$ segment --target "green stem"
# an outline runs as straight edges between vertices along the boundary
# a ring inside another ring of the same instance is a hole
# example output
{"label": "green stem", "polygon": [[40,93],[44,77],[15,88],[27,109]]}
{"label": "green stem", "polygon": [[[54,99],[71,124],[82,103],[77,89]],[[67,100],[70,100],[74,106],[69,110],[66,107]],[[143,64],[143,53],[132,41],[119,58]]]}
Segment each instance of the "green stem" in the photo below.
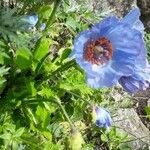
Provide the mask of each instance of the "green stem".
{"label": "green stem", "polygon": [[[41,101],[33,100],[28,100],[29,104],[30,103],[38,102],[36,103],[41,102],[51,102],[57,104],[60,108],[61,109],[65,119],[67,120],[71,127],[72,129],[74,127],[75,128],[74,124],[73,124],[68,115],[65,109],[61,103],[60,99],[56,97],[51,97],[55,99],[54,100],[50,99],[52,100],[45,99],[39,100]],[[27,101],[26,99],[25,101]]]}
{"label": "green stem", "polygon": [[46,59],[50,54],[50,52],[48,52],[41,60],[38,64],[35,70],[35,74],[37,75],[40,70],[42,65]]}
{"label": "green stem", "polygon": [[84,98],[83,98],[75,93],[70,91],[67,91],[67,93],[69,93],[79,98],[83,101],[90,105],[91,106],[93,106],[93,104]]}
{"label": "green stem", "polygon": [[44,79],[47,80],[51,78],[57,74],[58,72],[62,72],[76,64],[75,61],[76,60],[72,60],[70,61],[69,61],[66,63],[62,65],[60,66],[62,67],[60,67],[49,75],[50,76],[48,76]]}
{"label": "green stem", "polygon": [[51,25],[55,16],[57,9],[61,1],[62,0],[56,0],[54,6],[53,10],[50,16],[45,29],[43,32],[43,36],[45,36],[47,32],[47,31]]}
{"label": "green stem", "polygon": [[65,109],[61,103],[60,99],[56,98],[56,101],[59,106],[61,109],[64,116],[70,125],[72,129],[73,128],[75,127],[71,120],[70,119]]}

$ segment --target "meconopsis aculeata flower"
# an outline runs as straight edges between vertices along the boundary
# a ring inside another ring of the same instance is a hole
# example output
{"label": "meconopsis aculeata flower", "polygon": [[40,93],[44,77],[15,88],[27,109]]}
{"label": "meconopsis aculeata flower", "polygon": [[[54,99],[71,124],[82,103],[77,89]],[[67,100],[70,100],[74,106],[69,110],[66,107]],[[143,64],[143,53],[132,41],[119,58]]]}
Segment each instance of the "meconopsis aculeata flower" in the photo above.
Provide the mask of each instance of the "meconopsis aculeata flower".
{"label": "meconopsis aculeata flower", "polygon": [[144,90],[149,87],[150,79],[150,70],[147,63],[147,59],[146,48],[144,40],[144,27],[142,23],[139,18],[140,12],[138,8],[135,8],[127,14],[124,18],[120,19],[114,16],[110,16],[106,18],[100,22],[94,25],[89,29],[82,32],[75,38],[74,44],[74,48],[70,56],[75,58],[76,61],[86,73],[86,80],[88,85],[93,88],[103,88],[112,87],[119,82],[122,86],[127,92],[134,93],[140,90]]}

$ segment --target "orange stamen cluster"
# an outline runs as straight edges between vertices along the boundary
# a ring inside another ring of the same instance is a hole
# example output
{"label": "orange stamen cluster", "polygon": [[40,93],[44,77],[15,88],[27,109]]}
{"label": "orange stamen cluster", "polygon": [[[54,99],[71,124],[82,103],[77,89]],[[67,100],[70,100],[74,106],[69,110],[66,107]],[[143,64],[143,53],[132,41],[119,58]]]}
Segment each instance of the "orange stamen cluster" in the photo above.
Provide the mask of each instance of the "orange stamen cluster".
{"label": "orange stamen cluster", "polygon": [[[111,42],[106,38],[104,37],[102,37],[98,39],[94,41],[95,40],[88,41],[85,45],[84,53],[83,58],[89,62],[93,64],[97,64],[97,65],[106,63],[108,61],[112,58],[112,53],[113,51]],[[101,54],[98,54],[99,53]]]}

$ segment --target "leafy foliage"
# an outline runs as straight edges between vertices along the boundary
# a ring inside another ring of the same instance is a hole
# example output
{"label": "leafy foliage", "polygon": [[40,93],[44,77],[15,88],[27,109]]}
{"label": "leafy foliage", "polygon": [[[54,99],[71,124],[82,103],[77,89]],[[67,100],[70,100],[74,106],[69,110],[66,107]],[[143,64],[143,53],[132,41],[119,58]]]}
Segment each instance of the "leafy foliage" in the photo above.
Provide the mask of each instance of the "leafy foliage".
{"label": "leafy foliage", "polygon": [[[0,82],[0,113],[1,111],[0,120],[0,149],[9,150],[9,149],[18,150],[28,149],[45,150],[54,150],[69,149],[69,140],[73,135],[65,113],[67,110],[67,115],[80,132],[85,142],[81,144],[83,150],[90,150],[102,147],[112,150],[124,150],[129,149],[126,145],[122,145],[128,138],[127,134],[122,134],[114,127],[108,132],[95,126],[92,122],[91,111],[93,105],[101,105],[110,107],[112,114],[115,114],[114,109],[111,107],[115,105],[115,101],[110,94],[111,90],[107,89],[94,90],[87,86],[85,82],[85,77],[83,72],[76,63],[68,58],[72,48],[73,40],[76,34],[92,25],[97,19],[101,19],[102,16],[98,14],[96,15],[86,8],[84,3],[76,3],[75,1],[67,0],[62,1],[53,21],[47,29],[43,31],[40,30],[40,24],[44,22],[47,25],[52,17],[55,5],[59,0],[54,1],[42,0],[35,0],[31,1],[27,0],[18,0],[14,6],[14,9],[4,7],[0,9]],[[31,30],[27,30],[27,24],[21,19],[24,15],[35,13],[39,15],[39,20],[35,28]],[[149,36],[147,33],[147,44],[149,41]]]}

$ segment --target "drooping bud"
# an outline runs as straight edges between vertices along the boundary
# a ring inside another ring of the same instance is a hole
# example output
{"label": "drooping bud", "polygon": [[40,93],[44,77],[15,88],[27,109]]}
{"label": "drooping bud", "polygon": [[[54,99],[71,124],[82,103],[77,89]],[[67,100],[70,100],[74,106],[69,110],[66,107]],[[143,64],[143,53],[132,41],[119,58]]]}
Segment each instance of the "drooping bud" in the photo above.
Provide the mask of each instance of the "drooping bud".
{"label": "drooping bud", "polygon": [[100,127],[108,128],[109,127],[112,125],[112,120],[110,114],[106,109],[96,106],[93,108],[92,117],[92,122],[96,123],[97,126]]}

